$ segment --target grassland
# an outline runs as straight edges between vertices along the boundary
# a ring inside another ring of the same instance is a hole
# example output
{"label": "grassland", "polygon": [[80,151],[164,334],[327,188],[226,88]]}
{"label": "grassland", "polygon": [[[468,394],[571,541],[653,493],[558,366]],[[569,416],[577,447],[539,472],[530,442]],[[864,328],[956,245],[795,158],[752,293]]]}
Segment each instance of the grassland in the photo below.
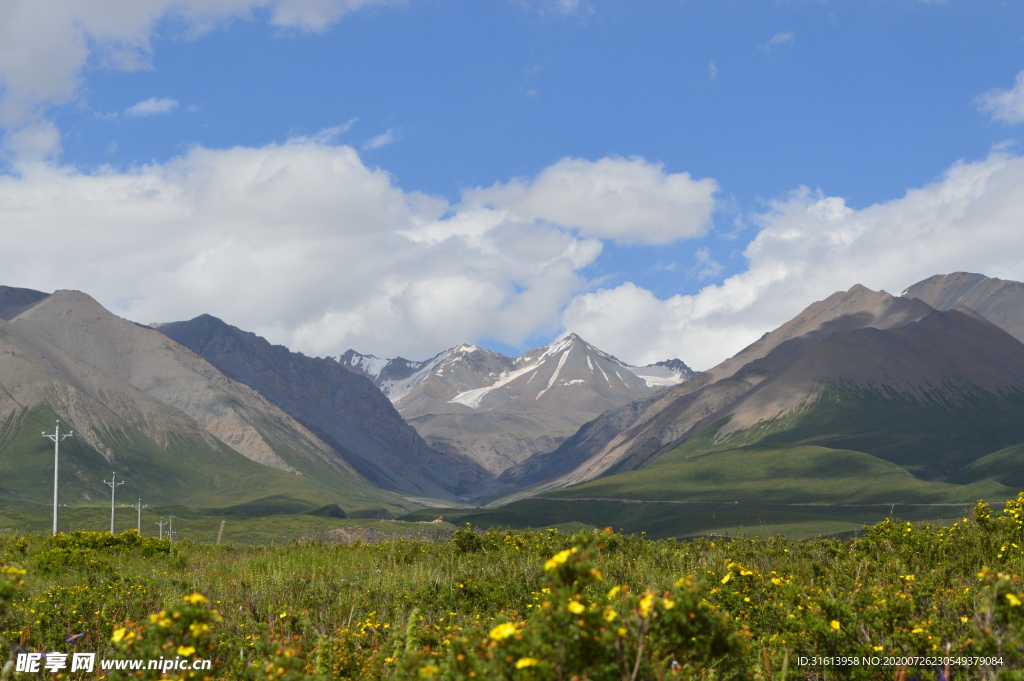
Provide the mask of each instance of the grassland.
{"label": "grassland", "polygon": [[[307,542],[273,546],[214,546],[189,542],[174,544],[134,534],[80,533],[51,537],[0,533],[0,627],[5,651],[94,651],[103,659],[210,659],[212,671],[175,671],[165,678],[254,679],[675,679],[1012,679],[1024,663],[1024,494],[1000,511],[980,503],[952,526],[936,527],[892,519],[859,530],[857,538],[811,540],[702,538],[684,543],[602,531],[456,531],[447,541]],[[306,515],[305,522],[342,521]],[[152,670],[131,678],[162,678]],[[64,678],[101,678],[100,672]],[[104,678],[129,678],[115,671]]]}

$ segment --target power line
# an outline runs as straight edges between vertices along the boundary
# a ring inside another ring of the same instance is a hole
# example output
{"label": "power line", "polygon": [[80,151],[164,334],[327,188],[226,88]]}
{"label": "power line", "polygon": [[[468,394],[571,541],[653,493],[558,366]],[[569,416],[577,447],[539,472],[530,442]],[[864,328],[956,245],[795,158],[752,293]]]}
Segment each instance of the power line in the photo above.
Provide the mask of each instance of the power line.
{"label": "power line", "polygon": [[4,393],[29,416],[44,426],[48,426],[49,425],[38,416],[29,408],[21,404],[5,386],[0,382],[0,390]]}

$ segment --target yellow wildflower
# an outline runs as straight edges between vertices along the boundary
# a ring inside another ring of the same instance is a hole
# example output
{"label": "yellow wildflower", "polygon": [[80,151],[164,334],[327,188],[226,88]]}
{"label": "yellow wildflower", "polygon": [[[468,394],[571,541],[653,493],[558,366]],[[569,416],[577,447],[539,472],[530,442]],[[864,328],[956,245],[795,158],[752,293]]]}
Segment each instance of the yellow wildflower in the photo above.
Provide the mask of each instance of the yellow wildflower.
{"label": "yellow wildflower", "polygon": [[494,627],[489,634],[490,638],[497,641],[501,641],[513,635],[518,631],[515,625],[511,623],[503,623]]}
{"label": "yellow wildflower", "polygon": [[648,617],[654,605],[654,596],[652,593],[648,592],[641,600],[639,604],[640,613],[642,617]]}
{"label": "yellow wildflower", "polygon": [[568,560],[569,556],[577,552],[576,546],[559,552],[546,561],[544,567],[545,571],[550,571],[556,569],[559,565],[564,563]]}

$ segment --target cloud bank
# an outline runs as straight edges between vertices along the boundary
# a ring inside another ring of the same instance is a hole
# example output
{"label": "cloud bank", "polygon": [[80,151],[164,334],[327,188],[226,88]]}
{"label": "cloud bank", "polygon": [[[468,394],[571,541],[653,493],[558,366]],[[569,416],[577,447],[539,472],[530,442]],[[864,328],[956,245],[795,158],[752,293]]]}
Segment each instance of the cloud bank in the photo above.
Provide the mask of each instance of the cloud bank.
{"label": "cloud bank", "polygon": [[[195,149],[168,163],[145,166],[132,171],[86,174],[50,163],[36,165],[17,176],[0,177],[0,224],[18,226],[5,234],[7,249],[22,256],[7,263],[6,282],[47,290],[72,286],[85,290],[120,315],[145,323],[185,319],[206,312],[312,355],[337,354],[350,347],[379,354],[423,357],[467,340],[491,338],[514,344],[535,333],[559,333],[562,309],[589,286],[584,271],[603,250],[595,232],[611,238],[633,239],[623,216],[632,213],[642,216],[640,234],[654,234],[659,240],[685,237],[707,221],[709,202],[692,198],[706,194],[708,183],[666,173],[660,166],[635,159],[563,160],[529,180],[518,180],[505,201],[492,189],[471,190],[459,204],[397,187],[386,171],[368,168],[353,148],[331,143],[327,134],[257,148]],[[612,213],[599,219],[580,197],[589,197],[599,187],[616,189],[606,201]],[[559,202],[549,193],[551,178],[569,179],[576,191]],[[74,257],[55,258],[38,243],[49,243]],[[486,206],[475,199],[484,193],[490,197]]]}
{"label": "cloud bank", "polygon": [[895,294],[929,275],[969,270],[995,277],[1024,280],[1024,263],[1019,256],[1024,245],[1024,158],[996,151],[981,161],[954,164],[941,179],[892,201],[854,211],[842,199],[802,188],[772,203],[767,211],[753,217],[760,230],[743,252],[748,264],[745,271],[695,293],[661,299],[630,282],[577,295],[563,313],[563,324],[603,348],[641,362],[676,356],[701,369],[710,368],[797,314],[810,303],[858,283]]}
{"label": "cloud bank", "polygon": [[[567,329],[634,364],[677,356],[697,368],[709,368],[796,314],[809,303],[857,283],[896,292],[927,276],[961,269],[1024,280],[1024,158],[1004,151],[951,167],[940,179],[892,201],[854,211],[842,198],[803,188],[777,199],[759,214],[745,216],[757,232],[745,249],[743,271],[691,294],[659,298],[634,282],[602,288],[587,271],[608,244],[647,248],[656,262],[659,246],[711,235],[719,186],[713,178],[698,179],[642,158],[564,158],[530,176],[465,190],[455,203],[399,187],[387,172],[366,166],[357,151],[334,140],[354,121],[312,136],[259,147],[195,148],[177,159],[128,170],[106,169],[90,173],[60,165],[60,133],[47,111],[79,96],[81,74],[87,65],[125,70],[150,68],[153,36],[161,22],[173,17],[192,32],[210,31],[223,21],[260,15],[283,30],[320,31],[354,11],[386,0],[94,0],[10,0],[0,4],[0,125],[13,173],[0,176],[0,222],[7,258],[4,283],[41,289],[80,287],[123,316],[142,322],[179,320],[207,312],[308,354],[337,354],[350,347],[387,356],[426,357],[454,344],[491,339],[515,345],[540,333],[555,337]],[[1011,89],[988,91],[977,100],[981,109],[1008,123],[1024,122],[1024,72]],[[692,280],[717,279],[723,268],[703,246],[687,269]],[[125,114],[153,115],[174,110],[176,100],[155,97],[132,106]],[[547,6],[578,13],[589,10],[586,2],[556,0]],[[762,47],[767,51],[794,42],[793,33],[778,33]],[[394,141],[390,130],[367,144],[370,150]]]}
{"label": "cloud bank", "polygon": [[531,181],[519,179],[468,193],[467,200],[486,205],[501,205],[518,218],[539,220],[575,228],[585,235],[628,244],[665,244],[680,239],[702,236],[710,229],[717,183],[712,179],[693,180],[688,173],[666,174],[662,166],[638,158],[628,159],[605,158],[595,161],[567,158],[547,168]]}
{"label": "cloud bank", "polygon": [[[702,233],[709,213],[708,180],[694,180],[638,159],[561,160],[532,177],[466,191],[459,203],[399,188],[385,171],[366,167],[356,150],[313,137],[258,148],[196,149],[170,163],[90,175],[44,163],[19,176],[0,177],[0,216],[7,252],[19,254],[7,262],[5,283],[42,289],[81,287],[118,314],[141,322],[174,321],[207,312],[308,354],[335,355],[350,347],[374,354],[422,359],[458,343],[492,339],[515,345],[539,333],[555,337],[567,329],[634,364],[677,356],[697,368],[709,368],[795,315],[808,304],[857,283],[896,294],[926,276],[960,270],[1023,280],[1024,158],[1001,151],[975,162],[954,164],[940,179],[894,200],[854,211],[840,198],[800,188],[751,218],[758,232],[745,249],[746,270],[691,294],[660,298],[633,282],[600,289],[586,274],[607,242],[645,239],[650,243]],[[720,267],[705,248],[698,248],[690,277],[715,276]],[[608,215],[591,210],[595,186],[610,191]],[[634,234],[622,220],[632,211],[644,217]],[[650,203],[673,205],[674,211],[650,212]]]}

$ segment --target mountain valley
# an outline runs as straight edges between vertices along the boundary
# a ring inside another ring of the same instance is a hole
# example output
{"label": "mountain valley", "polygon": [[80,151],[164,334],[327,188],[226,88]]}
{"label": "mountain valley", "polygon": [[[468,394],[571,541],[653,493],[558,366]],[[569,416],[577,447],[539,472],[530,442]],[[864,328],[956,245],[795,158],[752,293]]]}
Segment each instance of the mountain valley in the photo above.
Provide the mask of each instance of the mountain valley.
{"label": "mountain valley", "polygon": [[[962,272],[928,278],[896,296],[857,285],[817,302],[729,359],[697,375],[679,359],[633,368],[572,334],[514,358],[471,345],[457,346],[425,361],[384,360],[350,350],[338,359],[306,357],[209,316],[147,327],[113,316],[83,292],[0,288],[0,495],[6,504],[45,504],[52,488],[52,444],[38,434],[59,419],[76,437],[62,448],[62,500],[80,505],[103,503],[103,477],[113,470],[151,500],[204,506],[295,509],[334,503],[348,510],[398,515],[425,506],[445,506],[444,515],[476,524],[612,524],[641,529],[648,523],[666,536],[707,531],[701,505],[732,518],[737,502],[785,525],[813,504],[817,527],[834,527],[824,516],[848,519],[852,509],[900,503],[957,512],[958,504],[1013,496],[1024,479],[1024,285]],[[486,509],[459,507],[493,500]]]}

